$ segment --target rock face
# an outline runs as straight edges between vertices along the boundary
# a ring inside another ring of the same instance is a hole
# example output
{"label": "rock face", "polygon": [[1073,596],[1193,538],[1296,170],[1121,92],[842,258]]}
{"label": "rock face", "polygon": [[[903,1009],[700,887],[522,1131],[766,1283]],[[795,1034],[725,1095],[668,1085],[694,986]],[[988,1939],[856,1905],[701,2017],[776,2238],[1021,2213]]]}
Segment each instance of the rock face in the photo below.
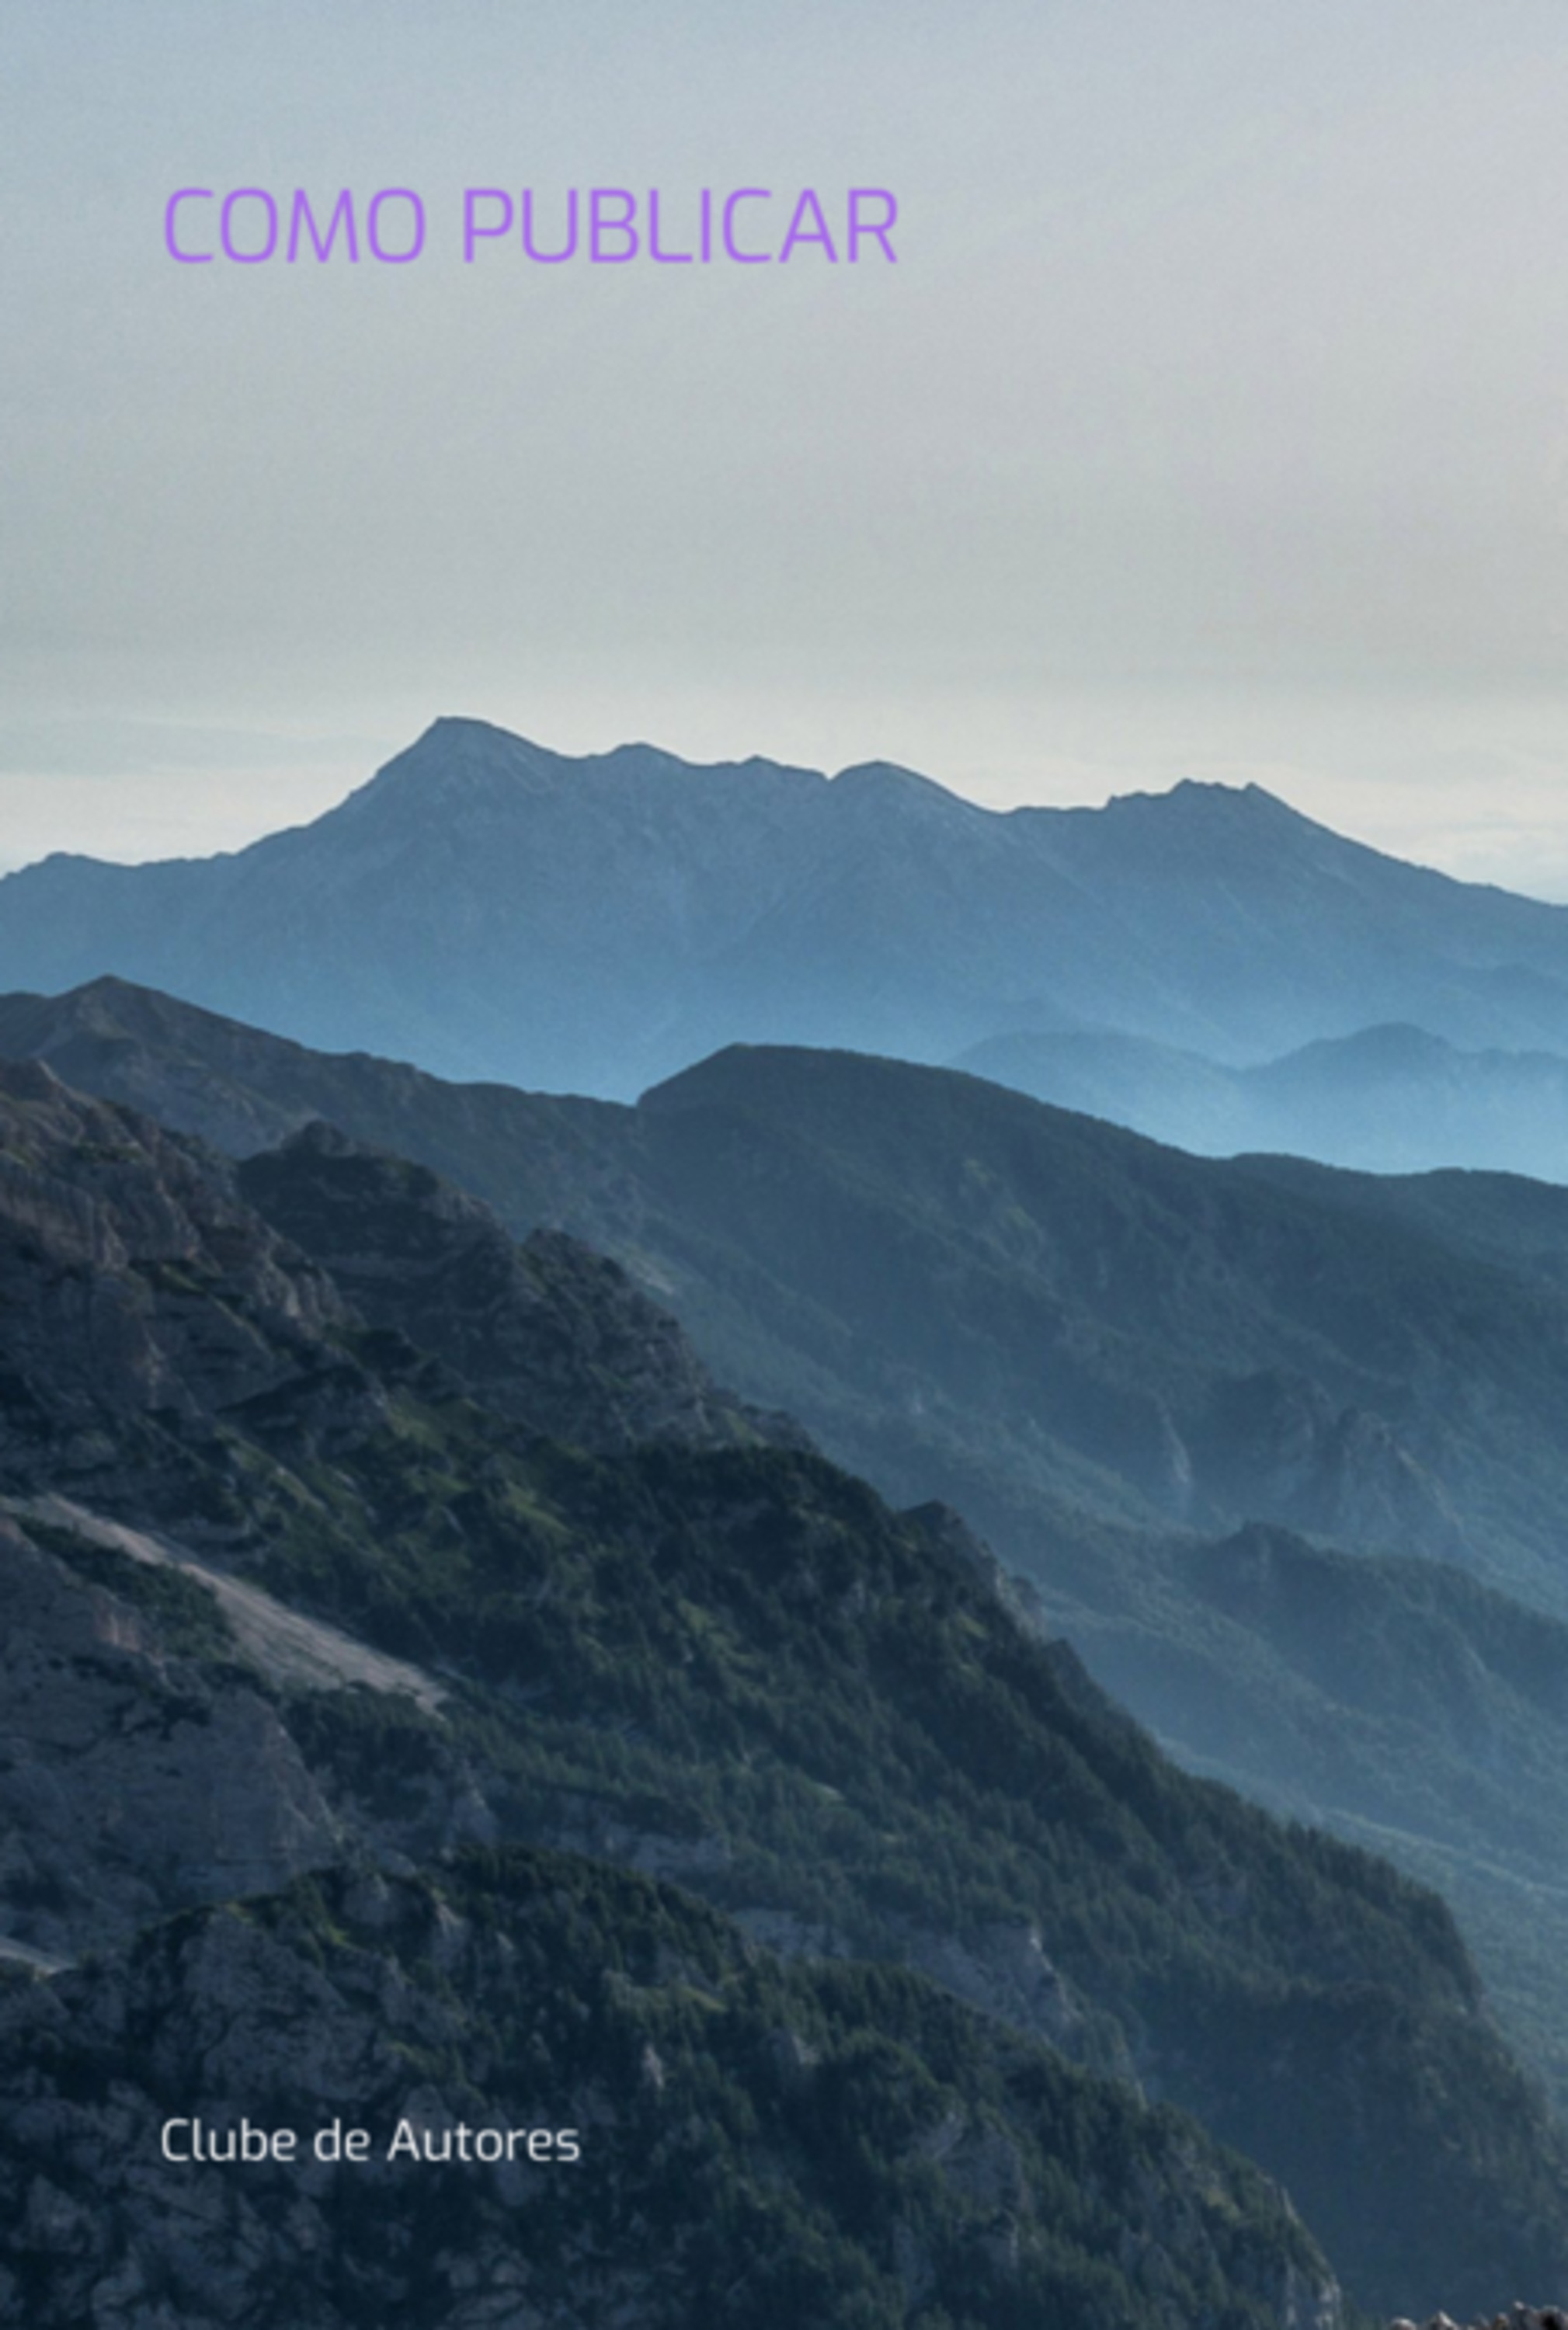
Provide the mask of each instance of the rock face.
{"label": "rock face", "polygon": [[751,1409],[716,1388],[674,1321],[640,1294],[620,1267],[562,1233],[539,1233],[520,1251],[486,1208],[420,1167],[357,1148],[322,1125],[240,1170],[127,1109],[71,1094],[42,1063],[0,1064],[0,1300],[7,1308],[0,1366],[0,1486],[77,1490],[97,1506],[150,1516],[174,1511],[218,1539],[246,1531],[228,1433],[308,1440],[323,1451],[371,1428],[385,1398],[350,1347],[363,1320],[394,1330],[443,1361],[489,1406],[531,1431],[606,1451],[654,1436],[701,1445],[808,1441],[788,1419]]}
{"label": "rock face", "polygon": [[488,1406],[543,1435],[605,1452],[656,1437],[709,1446],[770,1439],[798,1446],[808,1444],[798,1426],[746,1407],[715,1385],[670,1315],[648,1302],[620,1266],[561,1231],[534,1231],[520,1248],[487,1208],[425,1169],[368,1149],[318,1122],[238,1168],[239,1189],[267,1219],[316,1261],[372,1323],[395,1329],[449,1363]]}
{"label": "rock face", "polygon": [[373,1816],[294,1735],[288,1692],[361,1689],[439,1701],[430,1680],[219,1573],[165,1539],[137,1537],[122,1520],[171,1524],[203,1548],[253,1554],[264,1532],[253,1508],[259,1465],[281,1448],[294,1464],[363,1438],[388,1412],[384,1385],[351,1354],[363,1293],[370,1317],[414,1333],[526,1429],[609,1449],[659,1434],[701,1445],[804,1436],[750,1414],[714,1388],[673,1323],[637,1293],[619,1268],[564,1236],[543,1235],[521,1253],[483,1208],[419,1168],[352,1150],[319,1127],[291,1151],[291,1170],[261,1178],[307,1229],[360,1223],[359,1247],[332,1254],[341,1285],[247,1204],[227,1163],[127,1110],[73,1095],[43,1066],[0,1064],[0,1484],[12,1511],[0,1510],[0,1944],[71,1956],[183,1905],[269,1888],[373,1839],[377,1851],[431,1850],[495,1828],[468,1765],[433,1734],[400,1802]]}
{"label": "rock face", "polygon": [[1306,1376],[1285,1370],[1265,1370],[1219,1382],[1193,1438],[1212,1498],[1229,1511],[1271,1519],[1344,1543],[1368,1547],[1420,1548],[1429,1557],[1463,1563],[1471,1541],[1433,1467],[1419,1463],[1386,1416],[1355,1405],[1342,1407]]}
{"label": "rock face", "polygon": [[[435,1678],[279,1601],[170,1541],[104,1520],[65,1499],[10,1499],[0,1520],[0,1954],[60,1960],[124,1939],[147,1919],[194,1904],[275,1887],[300,1871],[370,1851],[393,1859],[493,1834],[496,1827],[468,1761],[439,1714],[447,1694]],[[390,1804],[373,1807],[311,1732],[309,1715],[343,1696],[418,1727],[422,1751]]]}
{"label": "rock face", "polygon": [[[162,1621],[31,1541],[15,1521],[0,1514],[0,1705],[5,1710],[0,1762],[0,1889],[12,1939],[67,1955],[121,1936],[149,1918],[188,1904],[271,1888],[343,1851],[347,1841],[260,1681],[174,1653],[170,1639],[202,1624],[200,1606],[168,1607]],[[207,1614],[209,1658],[225,1634],[214,1605]]]}
{"label": "rock face", "polygon": [[293,1255],[234,1193],[228,1166],[128,1112],[69,1093],[44,1066],[0,1064],[0,1295],[5,1323],[0,1397],[0,1482],[14,1487],[80,1485],[99,1498],[135,1501],[186,1488],[221,1417],[288,1392],[311,1401],[323,1431],[363,1428],[369,1383],[344,1365],[330,1339],[352,1316],[330,1279]]}

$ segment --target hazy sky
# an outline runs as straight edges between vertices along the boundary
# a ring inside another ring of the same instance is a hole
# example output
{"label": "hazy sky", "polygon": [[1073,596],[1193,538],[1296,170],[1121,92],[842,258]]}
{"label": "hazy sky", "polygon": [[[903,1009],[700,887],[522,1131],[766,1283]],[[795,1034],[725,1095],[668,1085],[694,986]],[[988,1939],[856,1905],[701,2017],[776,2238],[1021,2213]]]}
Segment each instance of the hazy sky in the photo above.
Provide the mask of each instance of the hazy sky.
{"label": "hazy sky", "polygon": [[[1542,0],[979,0],[968,5],[733,5],[365,0],[9,0],[0,14],[0,864],[69,846],[126,857],[225,847],[324,808],[440,712],[473,712],[570,751],[643,736],[700,758],[760,753],[820,765],[893,757],[988,801],[1090,800],[1194,774],[1258,780],[1340,828],[1459,871],[1568,895],[1568,11]],[[677,220],[702,187],[817,188],[836,218],[852,185],[895,191],[899,264],[537,267],[499,242],[462,263],[465,186],[659,188]],[[176,265],[163,249],[164,202],[177,185],[421,194],[429,239],[413,265]]]}

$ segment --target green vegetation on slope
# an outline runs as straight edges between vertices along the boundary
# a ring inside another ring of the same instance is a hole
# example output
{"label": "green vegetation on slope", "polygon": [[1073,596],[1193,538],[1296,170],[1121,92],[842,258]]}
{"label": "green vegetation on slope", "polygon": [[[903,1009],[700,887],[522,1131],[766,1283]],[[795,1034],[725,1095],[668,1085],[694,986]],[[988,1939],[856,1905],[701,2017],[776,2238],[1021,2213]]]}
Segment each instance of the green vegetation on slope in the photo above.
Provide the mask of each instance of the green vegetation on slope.
{"label": "green vegetation on slope", "polygon": [[[33,2108],[0,2124],[0,2270],[35,2330],[74,2330],[107,2283],[141,2287],[190,2318],[221,2287],[228,2322],[435,2330],[487,2297],[568,2330],[612,2319],[663,2330],[710,2320],[737,2330],[817,2322],[842,2330],[1261,2330],[1330,2299],[1323,2259],[1272,2187],[1173,2111],[1154,2109],[968,2012],[928,1983],[888,1966],[782,1967],[685,1896],[576,1858],[515,1851],[470,1854],[412,1880],[326,1877],[236,1909],[203,1910],[149,1932],[124,1958],[0,2001],[7,2066]],[[221,2128],[239,2120],[310,2132],[335,2117],[373,2132],[373,2155],[362,2167],[170,2168],[157,2158],[157,2125],[170,2112]],[[387,2159],[402,2120],[440,2145],[453,2128],[571,2130],[579,2155],[515,2168]],[[61,2243],[24,2203],[43,2186]],[[329,2065],[326,2095],[304,2067]]]}
{"label": "green vegetation on slope", "polygon": [[[368,1800],[354,1823],[369,1842],[408,1852],[422,1829],[572,1842],[678,1873],[763,1935],[922,1965],[997,2014],[1057,2035],[1091,2063],[1132,2062],[1149,2087],[1245,2139],[1288,2186],[1358,2295],[1386,2306],[1483,2303],[1500,2285],[1553,2287],[1568,2272],[1563,2149],[1481,2012],[1473,1975],[1440,1903],[1326,1838],[1281,1831],[1228,1795],[1185,1779],[1004,1606],[984,1559],[948,1517],[891,1515],[871,1491],[798,1449],[644,1444],[597,1454],[481,1408],[393,1332],[356,1328],[325,1279],[247,1212],[219,1168],[128,1118],[87,1111],[35,1070],[11,1073],[24,1148],[16,1233],[0,1251],[19,1398],[8,1412],[5,1463],[21,1490],[61,1478],[117,1512],[217,1543],[287,1600],[444,1673],[450,1719],[360,1722],[346,1694],[300,1722],[323,1781]],[[395,1755],[408,1785],[399,1810],[385,1780]]]}
{"label": "green vegetation on slope", "polygon": [[[1281,1831],[1232,1795],[1182,1777],[1129,1723],[1104,1712],[1061,1653],[1028,1639],[934,1523],[890,1515],[873,1493],[816,1457],[770,1449],[702,1451],[650,1445],[609,1459],[541,1443],[524,1448],[466,1402],[421,1403],[404,1392],[388,1428],[290,1490],[259,1572],[270,1586],[468,1682],[452,1724],[512,1833],[581,1837],[620,1856],[651,1854],[723,1908],[843,1950],[938,1964],[951,1937],[983,1967],[988,1939],[1032,1926],[1065,1984],[1062,2037],[1091,2062],[1114,2067],[1119,2032],[1147,2084],[1195,2111],[1282,2178],[1354,2290],[1380,2305],[1479,2297],[1497,2277],[1558,2274],[1565,2161],[1535,2098],[1497,2043],[1447,1913],[1381,1864],[1307,1830]],[[374,1773],[389,1751],[384,1716],[356,1748],[354,1701],[316,1710],[315,1745],[341,1773]],[[405,1723],[400,1750],[418,1770],[417,1727]]]}

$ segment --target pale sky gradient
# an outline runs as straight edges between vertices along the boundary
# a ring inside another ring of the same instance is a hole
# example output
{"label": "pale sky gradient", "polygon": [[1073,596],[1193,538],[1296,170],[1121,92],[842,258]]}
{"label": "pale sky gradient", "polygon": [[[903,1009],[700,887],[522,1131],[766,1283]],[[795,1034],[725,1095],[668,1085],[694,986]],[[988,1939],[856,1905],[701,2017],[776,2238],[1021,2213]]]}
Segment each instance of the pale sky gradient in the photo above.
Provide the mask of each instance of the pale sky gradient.
{"label": "pale sky gradient", "polygon": [[[1560,0],[982,0],[973,6],[755,5],[278,0],[216,8],[207,0],[12,0],[0,16],[0,865],[66,846],[126,858],[228,847],[323,809],[441,712],[471,712],[573,752],[642,736],[697,758],[763,753],[821,766],[896,758],[988,802],[1094,800],[1192,774],[1261,781],[1341,829],[1461,873],[1568,898],[1568,19]],[[465,270],[454,228],[464,185],[699,187],[888,185],[901,199],[900,266],[537,269],[499,247]],[[430,212],[430,248],[410,268],[175,267],[162,251],[163,202],[181,185],[419,188]]]}

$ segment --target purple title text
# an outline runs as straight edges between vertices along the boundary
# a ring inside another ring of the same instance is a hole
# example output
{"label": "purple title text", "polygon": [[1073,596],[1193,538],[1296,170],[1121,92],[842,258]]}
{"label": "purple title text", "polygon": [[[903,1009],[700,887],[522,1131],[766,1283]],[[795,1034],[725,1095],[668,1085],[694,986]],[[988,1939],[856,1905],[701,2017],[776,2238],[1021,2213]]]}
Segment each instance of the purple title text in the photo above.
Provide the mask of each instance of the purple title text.
{"label": "purple title text", "polygon": [[[834,197],[807,187],[783,195],[768,187],[746,186],[722,193],[705,187],[684,197],[612,187],[573,188],[543,198],[532,189],[467,188],[462,198],[460,247],[463,262],[471,265],[508,246],[528,262],[553,266],[574,260],[598,265],[784,264],[802,256],[824,263],[898,260],[893,240],[899,204],[887,189],[855,186]],[[298,188],[283,194],[260,186],[179,188],[166,201],[164,231],[167,254],[183,265],[345,262],[407,266],[423,256],[430,238],[426,204],[413,189],[388,186],[361,200],[348,188],[323,200]]]}

